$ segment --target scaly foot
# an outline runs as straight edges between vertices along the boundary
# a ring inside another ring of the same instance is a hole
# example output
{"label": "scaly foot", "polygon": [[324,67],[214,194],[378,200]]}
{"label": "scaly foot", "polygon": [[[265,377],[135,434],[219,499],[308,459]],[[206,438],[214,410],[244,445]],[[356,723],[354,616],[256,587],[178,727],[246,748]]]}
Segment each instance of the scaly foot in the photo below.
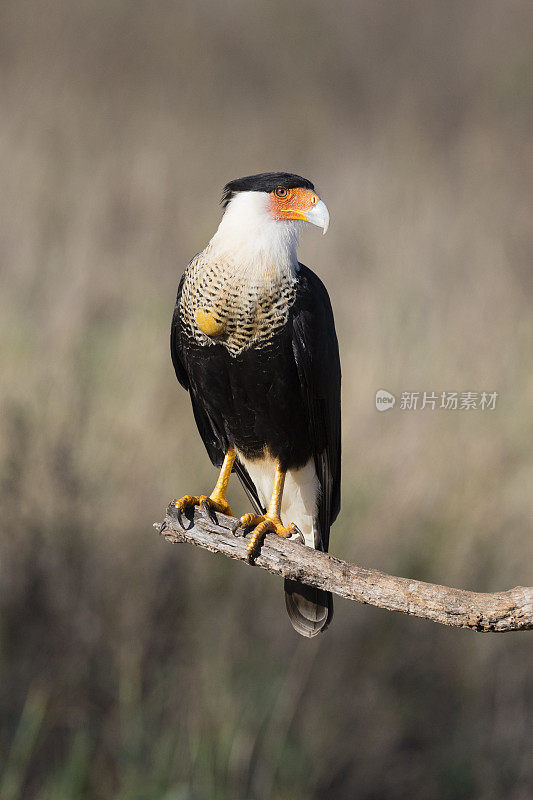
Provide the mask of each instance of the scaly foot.
{"label": "scaly foot", "polygon": [[182,519],[182,514],[189,508],[199,505],[208,515],[212,517],[214,511],[230,516],[234,516],[232,511],[227,501],[222,497],[213,495],[209,496],[203,495],[198,496],[186,495],[180,499],[173,502],[177,512],[177,516],[178,522],[183,529],[184,527]]}
{"label": "scaly foot", "polygon": [[234,534],[239,527],[246,528],[254,527],[250,540],[247,547],[247,556],[250,563],[257,554],[263,536],[267,533],[274,533],[284,538],[289,538],[293,536],[298,536],[301,541],[305,543],[304,537],[299,529],[294,523],[284,526],[278,516],[270,515],[267,511],[267,515],[258,515],[253,513],[249,513],[242,516],[233,529]]}

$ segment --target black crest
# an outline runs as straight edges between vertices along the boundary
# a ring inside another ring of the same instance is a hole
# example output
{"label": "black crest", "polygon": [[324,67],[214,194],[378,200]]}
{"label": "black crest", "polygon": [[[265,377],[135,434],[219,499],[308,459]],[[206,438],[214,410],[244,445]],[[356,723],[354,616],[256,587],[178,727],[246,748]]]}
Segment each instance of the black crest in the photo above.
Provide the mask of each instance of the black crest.
{"label": "black crest", "polygon": [[308,180],[300,176],[294,174],[282,172],[269,172],[248,176],[234,180],[226,184],[224,188],[221,202],[224,208],[237,193],[245,191],[256,191],[269,193],[273,191],[279,186],[289,189],[300,188],[304,188],[314,191],[314,185]]}

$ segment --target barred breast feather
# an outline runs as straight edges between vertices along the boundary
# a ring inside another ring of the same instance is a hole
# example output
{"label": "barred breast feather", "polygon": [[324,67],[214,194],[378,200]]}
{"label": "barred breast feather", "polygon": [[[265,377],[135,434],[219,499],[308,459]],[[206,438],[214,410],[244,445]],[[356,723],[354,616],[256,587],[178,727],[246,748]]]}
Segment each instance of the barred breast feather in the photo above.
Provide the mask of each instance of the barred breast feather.
{"label": "barred breast feather", "polygon": [[221,343],[232,356],[237,356],[249,347],[266,345],[287,322],[296,294],[296,277],[289,271],[274,271],[270,274],[248,274],[230,262],[222,262],[212,258],[207,249],[195,257],[188,266],[183,279],[180,310],[184,336],[203,346],[213,345],[213,339],[204,333],[198,324],[196,315],[199,310],[211,316],[215,322],[225,333],[215,340]]}

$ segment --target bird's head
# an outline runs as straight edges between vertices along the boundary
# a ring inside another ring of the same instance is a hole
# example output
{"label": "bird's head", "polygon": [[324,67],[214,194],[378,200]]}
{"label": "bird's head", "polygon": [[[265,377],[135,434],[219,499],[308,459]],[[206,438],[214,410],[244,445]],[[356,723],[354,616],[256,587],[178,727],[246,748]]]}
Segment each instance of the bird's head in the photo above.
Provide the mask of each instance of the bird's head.
{"label": "bird's head", "polygon": [[239,207],[242,212],[265,217],[271,221],[284,223],[291,222],[307,222],[322,228],[324,235],[329,227],[329,213],[325,204],[316,193],[313,184],[308,180],[295,174],[280,172],[272,172],[249,176],[229,182],[224,188],[222,203],[227,210],[230,205]]}
{"label": "bird's head", "polygon": [[292,268],[297,264],[296,249],[299,230],[306,222],[321,227],[325,233],[329,224],[329,214],[326,206],[316,193],[313,185],[309,180],[293,174],[278,172],[252,175],[229,182],[224,189],[222,200],[224,214],[218,229],[210,244],[211,254],[215,257],[226,259],[246,270],[267,270],[273,267],[281,269],[285,267]]}

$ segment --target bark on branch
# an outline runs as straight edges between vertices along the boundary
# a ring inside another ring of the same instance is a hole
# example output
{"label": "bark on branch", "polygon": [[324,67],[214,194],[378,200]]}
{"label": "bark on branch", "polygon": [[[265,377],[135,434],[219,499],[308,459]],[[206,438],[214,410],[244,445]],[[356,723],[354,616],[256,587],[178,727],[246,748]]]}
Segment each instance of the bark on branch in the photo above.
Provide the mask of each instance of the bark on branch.
{"label": "bark on branch", "polygon": [[[506,591],[491,593],[477,593],[389,575],[373,569],[364,568],[311,549],[296,541],[290,541],[268,534],[253,565],[284,577],[298,580],[331,592],[341,597],[427,619],[445,625],[472,629],[481,632],[501,632],[533,629],[533,587],[518,587]],[[247,562],[245,537],[233,535],[230,529],[235,519],[220,514],[216,514],[216,524],[198,506],[194,510],[194,515],[184,519],[185,530],[180,527],[174,506],[170,503],[164,523],[155,523],[155,528],[170,542],[189,542],[213,552],[219,552],[232,558]]]}

